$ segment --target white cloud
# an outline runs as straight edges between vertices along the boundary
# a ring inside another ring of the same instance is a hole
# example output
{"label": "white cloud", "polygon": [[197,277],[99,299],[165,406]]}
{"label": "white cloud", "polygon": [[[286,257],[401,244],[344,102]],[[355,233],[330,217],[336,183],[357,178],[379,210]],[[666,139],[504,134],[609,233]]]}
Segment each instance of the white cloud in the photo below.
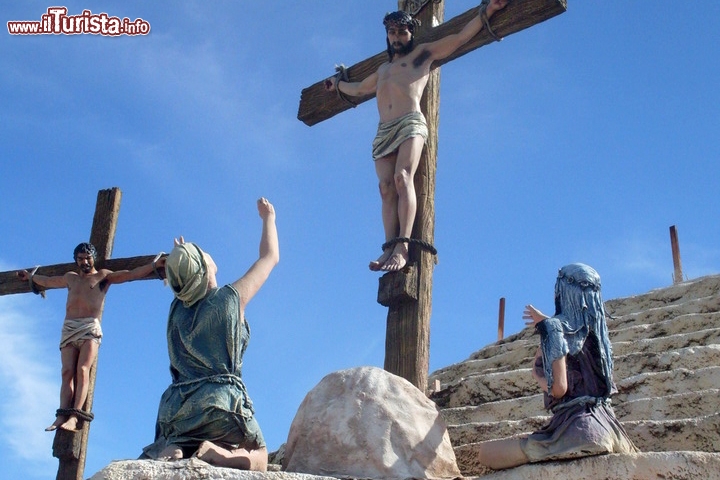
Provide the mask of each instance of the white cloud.
{"label": "white cloud", "polygon": [[27,465],[35,473],[44,477],[54,474],[57,462],[52,456],[43,454],[51,451],[53,435],[44,432],[44,428],[53,421],[53,415],[59,400],[59,353],[40,344],[39,324],[38,319],[26,313],[24,308],[26,301],[11,297],[0,297],[0,381],[4,386],[0,409],[0,441],[13,457]]}

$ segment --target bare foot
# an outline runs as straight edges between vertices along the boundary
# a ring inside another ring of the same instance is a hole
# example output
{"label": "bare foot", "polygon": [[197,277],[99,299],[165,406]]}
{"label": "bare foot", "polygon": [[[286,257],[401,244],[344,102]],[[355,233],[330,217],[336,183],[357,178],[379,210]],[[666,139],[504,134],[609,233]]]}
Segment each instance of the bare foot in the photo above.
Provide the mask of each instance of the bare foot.
{"label": "bare foot", "polygon": [[44,429],[48,432],[54,431],[64,423],[68,420],[67,416],[58,416],[53,424]]}
{"label": "bare foot", "polygon": [[60,427],[58,428],[69,431],[79,431],[78,424],[79,420],[78,419],[75,415],[70,415],[67,420],[67,421],[58,426]]}
{"label": "bare foot", "polygon": [[212,443],[208,441],[203,441],[200,445],[197,450],[193,455],[194,456],[208,463],[215,464],[219,460],[223,460],[229,453],[229,451]]}
{"label": "bare foot", "polygon": [[158,460],[168,461],[179,460],[183,458],[183,452],[181,448],[174,444],[170,444],[163,449],[158,456]]}
{"label": "bare foot", "polygon": [[401,270],[408,262],[409,256],[407,245],[403,243],[398,243],[393,250],[392,254],[386,262],[380,268],[382,271],[393,272]]}
{"label": "bare foot", "polygon": [[380,271],[384,265],[390,257],[393,251],[394,250],[387,248],[383,253],[377,260],[370,262],[369,267],[371,271]]}
{"label": "bare foot", "polygon": [[228,450],[208,441],[204,441],[200,445],[194,456],[210,464],[215,466],[239,469],[243,470],[266,471],[267,467],[267,454],[266,449],[262,448],[257,450],[249,451],[244,448],[240,448]]}

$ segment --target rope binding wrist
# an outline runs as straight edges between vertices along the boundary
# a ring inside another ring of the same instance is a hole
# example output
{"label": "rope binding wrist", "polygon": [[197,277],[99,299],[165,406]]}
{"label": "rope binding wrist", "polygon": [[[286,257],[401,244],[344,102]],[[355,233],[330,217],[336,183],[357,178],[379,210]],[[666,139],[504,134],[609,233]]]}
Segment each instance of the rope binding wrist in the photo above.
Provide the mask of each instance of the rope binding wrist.
{"label": "rope binding wrist", "polygon": [[495,41],[500,41],[503,39],[494,33],[492,27],[491,29],[489,18],[487,14],[487,8],[491,0],[482,0],[482,1],[478,9],[478,13],[484,25],[488,32]]}
{"label": "rope binding wrist", "polygon": [[152,262],[152,268],[158,279],[163,280],[165,280],[164,279],[157,268],[156,262],[166,253],[161,251],[161,252],[156,255]]}
{"label": "rope binding wrist", "polygon": [[32,292],[37,295],[41,295],[42,298],[46,298],[45,295],[45,290],[37,287],[39,286],[34,282],[33,278],[37,271],[39,267],[40,266],[35,266],[29,274],[28,278],[29,284],[30,287]]}
{"label": "rope binding wrist", "polygon": [[347,73],[347,69],[344,64],[340,64],[335,66],[336,73],[334,77],[334,86],[338,97],[346,103],[350,105],[354,108],[357,106],[357,103],[353,102],[349,97],[342,92],[339,87],[339,83],[342,79],[342,81],[349,82],[349,78]]}

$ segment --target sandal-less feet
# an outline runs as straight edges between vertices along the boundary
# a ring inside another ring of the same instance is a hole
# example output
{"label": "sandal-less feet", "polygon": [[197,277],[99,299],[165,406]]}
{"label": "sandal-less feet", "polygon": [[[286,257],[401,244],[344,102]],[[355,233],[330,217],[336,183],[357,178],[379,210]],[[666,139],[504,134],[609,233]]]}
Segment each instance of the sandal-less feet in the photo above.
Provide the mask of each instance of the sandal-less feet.
{"label": "sandal-less feet", "polygon": [[390,257],[393,251],[392,249],[388,248],[383,251],[383,253],[377,260],[370,262],[369,267],[370,271],[382,271],[383,267]]}
{"label": "sandal-less feet", "polygon": [[402,253],[394,253],[388,260],[379,270],[390,272],[398,271],[404,268],[408,261]]}

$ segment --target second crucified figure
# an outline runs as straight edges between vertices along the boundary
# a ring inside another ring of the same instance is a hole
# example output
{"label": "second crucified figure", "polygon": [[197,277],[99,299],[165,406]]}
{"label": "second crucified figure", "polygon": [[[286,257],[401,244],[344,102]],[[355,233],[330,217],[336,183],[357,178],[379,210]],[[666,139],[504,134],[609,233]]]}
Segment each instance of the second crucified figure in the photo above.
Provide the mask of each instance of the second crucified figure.
{"label": "second crucified figure", "polygon": [[362,96],[375,93],[380,120],[377,135],[373,143],[373,155],[382,203],[382,217],[386,242],[382,255],[368,265],[371,271],[398,271],[406,265],[409,259],[408,242],[391,242],[397,238],[410,238],[415,220],[417,202],[413,178],[418,166],[428,131],[426,120],[421,111],[420,100],[428,81],[432,62],[446,58],[473,38],[487,24],[487,19],[507,5],[508,0],[484,0],[479,9],[479,14],[471,19],[460,32],[446,36],[436,41],[414,45],[414,29],[420,23],[404,11],[386,14],[383,22],[386,28],[389,61],[379,66],[378,70],[360,82],[345,82],[338,76],[325,80],[326,91],[335,91],[347,96]]}

